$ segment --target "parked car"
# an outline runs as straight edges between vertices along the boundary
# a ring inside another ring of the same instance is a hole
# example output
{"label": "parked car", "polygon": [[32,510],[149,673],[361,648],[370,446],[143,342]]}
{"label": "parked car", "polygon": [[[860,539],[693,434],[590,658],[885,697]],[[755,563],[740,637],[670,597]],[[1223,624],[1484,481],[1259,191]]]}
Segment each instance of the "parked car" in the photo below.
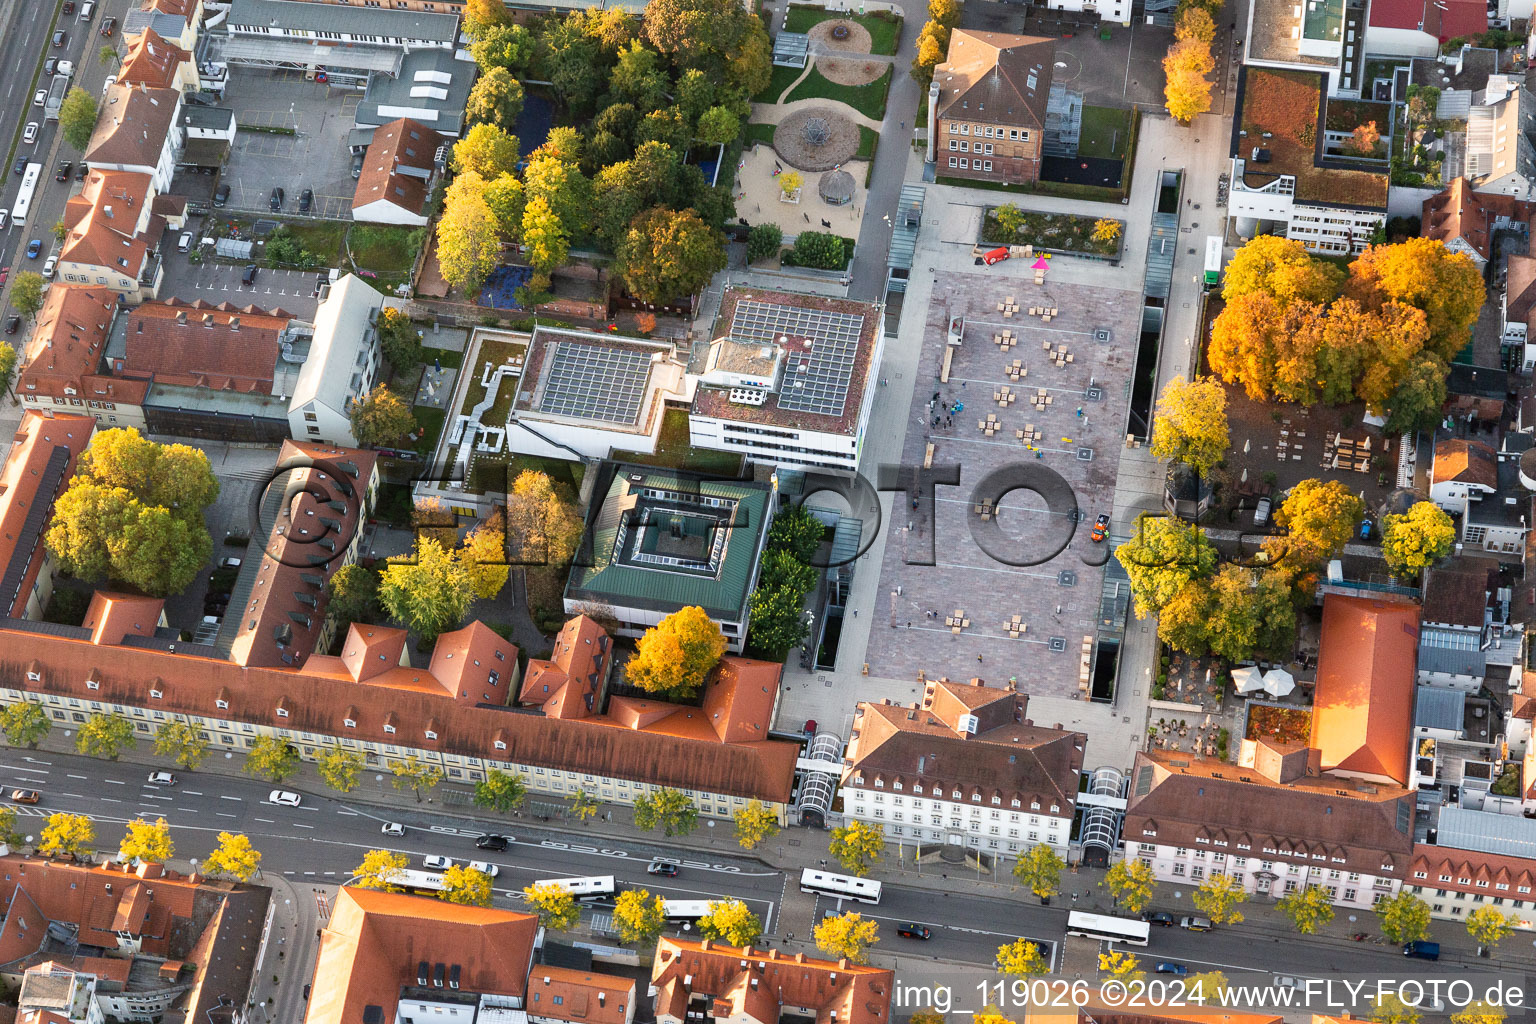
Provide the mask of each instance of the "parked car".
{"label": "parked car", "polygon": [[221,183],[216,189],[213,198],[213,205],[216,207],[223,207],[227,202],[231,191],[230,186],[226,183]]}
{"label": "parked car", "polygon": [[269,200],[270,209],[275,212],[281,210],[285,197],[284,190],[280,187],[274,187],[271,192]]}
{"label": "parked car", "polygon": [[1405,944],[1402,948],[1403,954],[1408,957],[1432,961],[1438,961],[1440,954],[1440,945],[1434,942],[1422,941],[1414,941]]}
{"label": "parked car", "polygon": [[1096,519],[1091,531],[1091,541],[1095,543],[1103,542],[1107,537],[1110,524],[1110,516],[1107,514],[1100,514]]}
{"label": "parked car", "polygon": [[68,181],[71,172],[73,168],[73,162],[69,160],[65,160],[60,162],[56,170],[55,181],[62,182]]}
{"label": "parked car", "polygon": [[257,276],[257,265],[250,263],[245,269],[242,275],[242,283],[247,286],[254,284]]}
{"label": "parked car", "polygon": [[507,836],[495,834],[485,834],[478,837],[475,844],[477,848],[499,852],[505,851],[510,844]]}
{"label": "parked car", "polygon": [[812,719],[806,721],[804,725],[804,732],[807,737],[813,737],[817,734],[818,726],[817,720]]}
{"label": "parked car", "polygon": [[1260,527],[1266,525],[1269,519],[1271,510],[1271,500],[1267,495],[1260,498],[1257,504],[1254,515],[1254,525]]}
{"label": "parked car", "polygon": [[40,800],[40,793],[34,790],[16,789],[11,792],[11,799],[13,802],[26,804],[37,804]]}
{"label": "parked car", "polygon": [[351,177],[357,180],[360,176],[364,161],[365,155],[361,153],[354,155],[352,166]]}
{"label": "parked car", "polygon": [[52,47],[56,48],[60,48],[66,45],[67,41],[67,32],[64,30],[58,30],[53,33],[52,40]]}
{"label": "parked car", "polygon": [[27,258],[32,259],[36,259],[41,255],[42,243],[40,239],[34,239],[29,242],[26,252]]}
{"label": "parked car", "polygon": [[301,800],[300,795],[290,791],[278,790],[272,790],[269,795],[269,802],[278,805],[292,807],[300,806]]}
{"label": "parked car", "polygon": [[22,318],[18,315],[13,314],[6,319],[4,328],[4,332],[8,335],[13,335],[17,333],[21,324]]}
{"label": "parked car", "polygon": [[82,181],[89,175],[89,165],[82,161],[77,167],[75,175],[76,182]]}
{"label": "parked car", "polygon": [[1153,911],[1144,914],[1143,918],[1148,924],[1164,927],[1173,927],[1176,923],[1175,919],[1170,913]]}
{"label": "parked car", "polygon": [[52,279],[55,273],[58,257],[57,255],[51,255],[46,259],[41,272],[42,276],[46,279]]}
{"label": "parked car", "polygon": [[314,194],[312,189],[307,188],[302,191],[299,201],[299,212],[307,214],[310,210],[313,202]]}
{"label": "parked car", "polygon": [[230,569],[237,569],[242,565],[242,560],[238,557],[224,557],[221,562],[221,568]]}
{"label": "parked car", "polygon": [[178,241],[177,248],[180,253],[188,253],[192,247],[193,233],[189,232],[183,232]]}
{"label": "parked car", "polygon": [[1168,961],[1156,963],[1155,973],[1179,976],[1187,975],[1188,971],[1187,967],[1180,963]]}
{"label": "parked car", "polygon": [[[0,268],[0,285],[4,284],[8,278],[9,273],[11,268],[8,265]],[[4,222],[0,220],[0,227],[4,227]],[[0,211],[0,215],[4,213],[4,211]]]}
{"label": "parked car", "polygon": [[901,937],[926,940],[932,938],[929,928],[920,924],[912,923],[902,923],[897,926],[897,934]]}
{"label": "parked car", "polygon": [[1191,931],[1202,932],[1210,931],[1212,927],[1211,921],[1203,917],[1193,916],[1185,916],[1180,918],[1180,926],[1185,929]]}
{"label": "parked car", "polygon": [[45,104],[47,96],[47,89],[39,89],[34,95],[33,105],[42,106]]}
{"label": "parked car", "polygon": [[387,822],[382,825],[381,830],[381,834],[397,837],[405,835],[405,828],[402,824],[393,822]]}
{"label": "parked car", "polygon": [[116,17],[106,17],[103,22],[100,31],[101,36],[109,37],[113,35],[117,22]]}
{"label": "parked car", "polygon": [[438,855],[425,856],[423,860],[424,867],[430,870],[435,870],[442,871],[454,866],[454,861],[450,858]]}
{"label": "parked car", "polygon": [[478,871],[490,877],[496,877],[499,873],[499,866],[490,862],[480,861],[470,861],[467,866],[473,870]]}
{"label": "parked car", "polygon": [[677,863],[667,860],[657,859],[650,862],[647,867],[648,874],[667,877],[676,877],[679,870]]}
{"label": "parked car", "polygon": [[23,136],[23,143],[29,145],[36,142],[39,132],[39,126],[38,122],[27,122],[24,129]]}
{"label": "parked car", "polygon": [[173,773],[161,771],[149,773],[146,784],[160,786],[171,786],[176,784],[176,779]]}
{"label": "parked car", "polygon": [[1275,976],[1272,981],[1271,985],[1275,988],[1291,989],[1296,990],[1304,987],[1302,979],[1294,976]]}

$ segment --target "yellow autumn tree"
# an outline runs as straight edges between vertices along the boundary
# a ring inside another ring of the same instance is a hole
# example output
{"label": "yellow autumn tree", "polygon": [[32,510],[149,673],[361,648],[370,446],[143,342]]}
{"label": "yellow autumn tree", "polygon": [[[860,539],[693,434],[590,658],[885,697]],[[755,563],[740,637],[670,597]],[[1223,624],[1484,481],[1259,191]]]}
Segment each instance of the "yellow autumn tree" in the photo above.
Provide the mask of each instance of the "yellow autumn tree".
{"label": "yellow autumn tree", "polygon": [[1176,43],[1164,58],[1166,106],[1170,114],[1182,124],[1188,124],[1197,116],[1210,110],[1212,84],[1205,76],[1214,69],[1214,61],[1208,45],[1193,37]]}
{"label": "yellow autumn tree", "polygon": [[1208,49],[1214,40],[1215,24],[1209,12],[1204,8],[1197,6],[1190,6],[1179,14],[1175,26],[1175,38],[1178,43],[1192,40],[1197,41]]}

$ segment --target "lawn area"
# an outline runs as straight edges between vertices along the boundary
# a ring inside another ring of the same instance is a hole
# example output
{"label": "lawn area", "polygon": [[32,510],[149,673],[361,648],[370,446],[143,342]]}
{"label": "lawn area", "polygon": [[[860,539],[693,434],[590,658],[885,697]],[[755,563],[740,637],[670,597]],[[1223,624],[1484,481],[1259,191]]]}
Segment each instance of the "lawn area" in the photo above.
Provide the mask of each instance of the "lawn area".
{"label": "lawn area", "polygon": [[422,362],[429,365],[433,363],[434,359],[445,368],[461,368],[464,354],[460,351],[427,347],[423,347],[422,352]]}
{"label": "lawn area", "polygon": [[470,488],[479,493],[508,493],[521,471],[530,470],[545,473],[557,487],[568,487],[573,499],[579,494],[581,482],[584,475],[584,467],[581,463],[521,455],[509,459],[501,456],[483,456],[475,460],[470,477]]}
{"label": "lawn area", "polygon": [[412,413],[421,435],[413,446],[422,459],[430,459],[443,429],[447,413],[442,409],[420,406],[412,406]]}
{"label": "lawn area", "polygon": [[749,146],[754,143],[760,143],[771,146],[774,133],[777,126],[772,124],[754,123],[748,123],[743,130],[743,139],[744,145]]}
{"label": "lawn area", "polygon": [[354,224],[346,239],[354,262],[359,267],[373,270],[383,273],[402,273],[410,270],[414,257],[414,253],[410,237],[413,232],[405,228]]}
{"label": "lawn area", "polygon": [[803,69],[779,66],[773,66],[770,81],[767,87],[753,98],[754,102],[774,104],[778,102],[781,95],[802,73]]}
{"label": "lawn area", "polygon": [[856,155],[856,159],[873,161],[878,146],[879,133],[874,130],[864,126],[859,126],[860,142]]}
{"label": "lawn area", "polygon": [[635,452],[615,452],[613,460],[646,465],[660,466],[722,476],[738,476],[741,468],[741,457],[727,453],[698,449],[691,447],[687,411],[682,409],[666,409],[655,455]]}
{"label": "lawn area", "polygon": [[985,244],[1032,244],[1040,248],[1088,253],[1101,256],[1114,256],[1119,252],[1120,238],[1108,242],[1098,242],[1092,238],[1097,218],[1065,214],[1053,214],[1034,211],[1020,211],[1023,223],[1011,237],[997,221],[997,207],[988,207],[985,214],[981,241]]}
{"label": "lawn area", "polygon": [[817,7],[791,5],[786,15],[785,30],[794,33],[806,33],[816,24],[829,20],[846,20],[855,22],[865,28],[871,35],[871,53],[878,55],[896,55],[903,20],[900,16],[884,13],[855,15],[832,11]]}
{"label": "lawn area", "polygon": [[1078,156],[1090,158],[1124,159],[1129,140],[1132,111],[1125,109],[1085,106],[1083,112]]}
{"label": "lawn area", "polygon": [[886,104],[886,98],[892,79],[891,70],[887,69],[878,80],[863,86],[851,87],[833,83],[813,67],[811,74],[786,98],[786,103],[804,99],[821,98],[845,103],[874,121],[883,120]]}
{"label": "lawn area", "polygon": [[315,221],[295,222],[289,221],[282,224],[282,229],[298,241],[304,249],[316,256],[323,266],[334,266],[340,253],[347,226],[345,222],[329,221]]}
{"label": "lawn area", "polygon": [[[494,366],[502,365],[510,356],[523,353],[526,346],[488,338],[482,342],[476,364],[464,368],[464,372],[471,375],[460,412],[466,416],[485,397],[486,389],[481,383],[481,377],[487,362]],[[497,400],[481,415],[481,421],[484,425],[501,427],[505,425],[517,388],[516,380],[503,377]]]}

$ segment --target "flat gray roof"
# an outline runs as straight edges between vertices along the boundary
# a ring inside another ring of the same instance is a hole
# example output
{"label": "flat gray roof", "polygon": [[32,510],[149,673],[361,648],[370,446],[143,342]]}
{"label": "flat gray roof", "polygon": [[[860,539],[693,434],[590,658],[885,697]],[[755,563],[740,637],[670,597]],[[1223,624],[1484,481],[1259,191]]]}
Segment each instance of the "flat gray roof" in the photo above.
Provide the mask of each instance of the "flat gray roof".
{"label": "flat gray roof", "polygon": [[406,39],[453,44],[457,38],[458,19],[457,15],[349,5],[296,2],[289,0],[233,0],[227,22],[231,31],[278,27],[288,31],[339,33],[354,36],[372,36]]}
{"label": "flat gray roof", "polygon": [[1441,846],[1499,855],[1529,858],[1536,857],[1536,820],[1527,819],[1520,815],[1509,815],[1484,811],[1473,811],[1451,805],[1441,808],[1438,825],[1437,844]]}
{"label": "flat gray roof", "polygon": [[475,66],[472,61],[458,60],[453,52],[439,49],[419,49],[405,54],[399,65],[396,77],[374,76],[354,115],[355,125],[374,128],[406,116],[447,136],[456,137],[463,132],[465,125],[464,111],[475,75]]}
{"label": "flat gray roof", "polygon": [[1416,727],[1450,730],[1459,733],[1462,727],[1466,696],[1463,691],[1433,686],[1417,686],[1414,722]]}
{"label": "flat gray roof", "polygon": [[315,65],[331,69],[355,71],[373,71],[391,75],[397,74],[403,59],[403,53],[398,49],[382,46],[367,46],[352,44],[328,46],[302,40],[254,36],[212,37],[221,41],[210,48],[216,59],[234,63],[252,63],[264,66],[280,63]]}

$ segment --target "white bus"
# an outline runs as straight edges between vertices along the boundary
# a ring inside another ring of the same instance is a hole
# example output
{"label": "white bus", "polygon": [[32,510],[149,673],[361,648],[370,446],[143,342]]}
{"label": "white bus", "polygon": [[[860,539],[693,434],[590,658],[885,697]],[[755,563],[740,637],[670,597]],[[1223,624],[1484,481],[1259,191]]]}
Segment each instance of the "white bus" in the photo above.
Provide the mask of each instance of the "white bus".
{"label": "white bus", "polygon": [[840,875],[808,868],[803,870],[800,885],[801,891],[878,905],[881,894],[881,883],[876,880]]}
{"label": "white bus", "polygon": [[442,873],[413,869],[400,869],[392,874],[388,880],[393,884],[409,892],[429,894],[437,894],[443,891],[445,887]]}
{"label": "white bus", "polygon": [[692,922],[710,914],[712,901],[706,900],[676,900],[664,899],[662,903],[663,913],[668,922]]}
{"label": "white bus", "polygon": [[538,886],[554,886],[581,900],[593,900],[611,898],[617,893],[615,875],[543,879],[535,880],[532,884]]}
{"label": "white bus", "polygon": [[1100,915],[1071,911],[1068,920],[1066,934],[1143,947],[1147,945],[1150,929],[1149,923],[1141,920]]}
{"label": "white bus", "polygon": [[11,213],[11,218],[14,224],[23,225],[26,221],[42,169],[42,163],[30,163],[25,166],[21,187]]}

